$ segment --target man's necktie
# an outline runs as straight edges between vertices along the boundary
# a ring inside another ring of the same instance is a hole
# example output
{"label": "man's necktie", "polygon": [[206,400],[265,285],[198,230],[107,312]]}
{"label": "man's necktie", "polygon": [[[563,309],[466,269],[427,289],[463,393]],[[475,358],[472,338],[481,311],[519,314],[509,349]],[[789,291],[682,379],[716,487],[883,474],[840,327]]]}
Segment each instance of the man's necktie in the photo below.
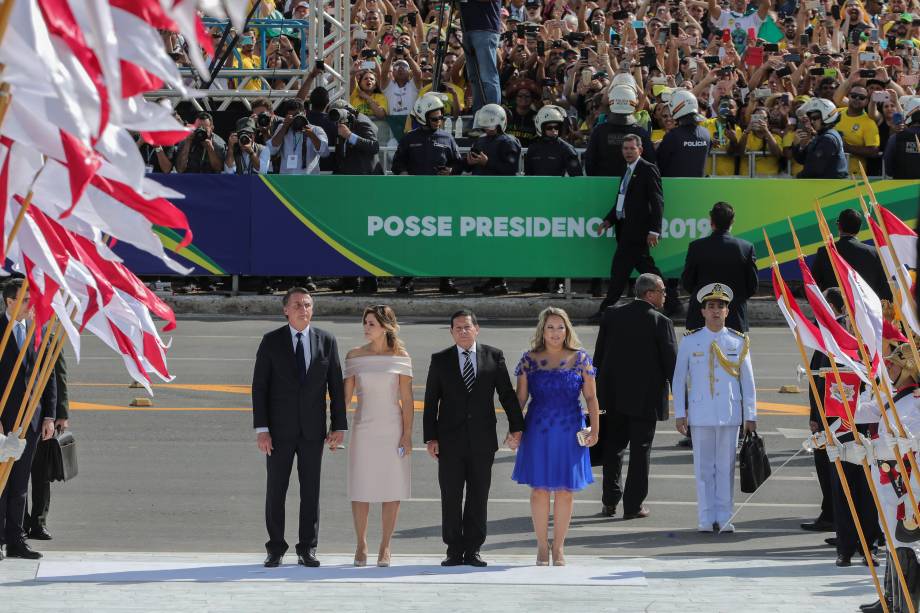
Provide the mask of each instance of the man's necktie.
{"label": "man's necktie", "polygon": [[616,219],[623,219],[625,215],[624,208],[625,196],[632,173],[632,168],[627,165],[627,169],[621,182],[619,192],[622,197],[618,199],[616,211]]}
{"label": "man's necktie", "polygon": [[465,358],[462,372],[462,376],[468,392],[470,392],[474,386],[476,377],[471,358],[471,351],[467,350],[462,352]]}
{"label": "man's necktie", "polygon": [[303,334],[299,332],[295,334],[297,341],[295,355],[297,366],[298,377],[301,382],[305,382],[307,375],[305,356],[305,351],[302,339]]}
{"label": "man's necktie", "polygon": [[21,348],[24,342],[25,338],[25,328],[23,322],[16,322],[14,325],[14,333],[18,348]]}

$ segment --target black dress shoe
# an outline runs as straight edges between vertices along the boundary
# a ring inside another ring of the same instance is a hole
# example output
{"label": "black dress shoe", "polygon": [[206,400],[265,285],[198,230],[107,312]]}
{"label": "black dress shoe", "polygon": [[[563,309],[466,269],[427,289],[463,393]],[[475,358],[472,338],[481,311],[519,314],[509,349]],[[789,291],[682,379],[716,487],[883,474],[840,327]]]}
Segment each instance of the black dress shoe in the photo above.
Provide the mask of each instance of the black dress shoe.
{"label": "black dress shoe", "polygon": [[264,567],[269,568],[274,568],[280,566],[284,554],[269,553],[266,558],[264,562]]}
{"label": "black dress shoe", "polygon": [[459,289],[455,285],[452,279],[448,278],[448,279],[441,281],[439,285],[439,292],[443,294],[451,295],[455,295],[461,293]]}
{"label": "black dress shoe", "polygon": [[691,437],[684,437],[684,438],[679,441],[678,440],[677,446],[680,447],[692,449],[692,441]]}
{"label": "black dress shoe", "polygon": [[[884,610],[880,601],[880,599],[870,604],[859,605],[859,610],[865,613],[882,613]],[[891,608],[890,603],[889,605],[889,611]]]}
{"label": "black dress shoe", "polygon": [[320,566],[320,563],[313,553],[307,552],[306,553],[298,554],[298,564],[302,566],[314,568]]}
{"label": "black dress shoe", "polygon": [[32,550],[28,544],[24,542],[20,543],[14,544],[8,544],[6,550],[6,556],[10,558],[18,558],[34,560],[42,558],[42,553]]}
{"label": "black dress shoe", "polygon": [[870,560],[871,562],[871,566],[875,567],[879,567],[879,562],[871,552],[869,558],[862,557],[862,564],[867,567],[870,566]]}
{"label": "black dress shoe", "polygon": [[306,277],[303,287],[309,292],[317,292],[317,284],[313,281],[312,277]]}
{"label": "black dress shoe", "polygon": [[484,289],[483,292],[486,295],[494,296],[495,295],[507,295],[509,292],[509,287],[504,283],[500,283],[502,284],[493,285]]}
{"label": "black dress shoe", "polygon": [[823,532],[831,532],[835,530],[833,523],[822,519],[817,519],[812,522],[801,523],[801,528],[806,531]]}
{"label": "black dress shoe", "polygon": [[830,546],[835,547],[836,547],[837,543],[837,538],[835,537],[830,537],[825,539],[824,538],[825,543]]}
{"label": "black dress shoe", "polygon": [[28,534],[27,538],[34,540],[52,540],[52,537],[45,527],[41,526],[36,526],[31,528]]}
{"label": "black dress shoe", "polygon": [[456,566],[460,566],[464,564],[464,560],[462,556],[448,554],[446,558],[441,562],[441,566],[447,567]]}
{"label": "black dress shoe", "polygon": [[601,515],[605,517],[615,517],[617,505],[613,505],[602,505]]}
{"label": "black dress shoe", "polygon": [[637,511],[630,513],[624,513],[623,519],[626,520],[645,518],[649,516],[650,512],[647,507],[641,506]]}
{"label": "black dress shoe", "polygon": [[836,567],[847,567],[851,566],[851,556],[842,554],[838,554],[835,563]]}
{"label": "black dress shoe", "polygon": [[406,294],[415,292],[414,285],[412,281],[407,281],[409,282],[404,282],[399,285],[396,290],[397,293]]}
{"label": "black dress shoe", "polygon": [[475,553],[467,553],[464,557],[464,564],[476,567],[487,567],[487,562],[481,558],[480,554],[477,552]]}

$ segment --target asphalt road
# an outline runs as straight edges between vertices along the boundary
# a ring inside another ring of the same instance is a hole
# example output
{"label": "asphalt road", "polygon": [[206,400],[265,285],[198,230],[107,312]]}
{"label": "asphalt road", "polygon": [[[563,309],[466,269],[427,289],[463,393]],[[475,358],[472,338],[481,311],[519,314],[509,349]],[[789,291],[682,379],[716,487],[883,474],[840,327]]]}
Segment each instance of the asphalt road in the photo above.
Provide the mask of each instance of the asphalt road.
{"label": "asphalt road", "polygon": [[[249,387],[255,351],[262,335],[282,323],[280,319],[185,318],[180,321],[168,359],[176,381],[156,386],[152,410],[129,407],[131,399],[144,395],[143,390],[130,389],[121,361],[93,338],[85,338],[81,363],[70,362],[71,423],[78,441],[80,475],[70,483],[54,485],[49,528],[55,539],[49,543],[34,543],[38,549],[60,550],[216,552],[260,552],[266,539],[263,516],[265,469],[252,430]],[[691,452],[677,448],[673,419],[659,424],[652,456],[652,472],[648,502],[652,517],[630,521],[600,517],[600,480],[578,495],[567,548],[570,554],[663,556],[674,555],[804,556],[832,562],[833,550],[822,544],[825,536],[802,532],[798,523],[816,516],[819,493],[811,458],[803,451],[777,472],[778,466],[798,452],[807,428],[806,394],[777,394],[780,384],[796,384],[795,370],[800,361],[790,334],[786,328],[759,328],[752,331],[752,350],[760,409],[759,423],[776,474],[737,516],[735,535],[697,535]],[[438,554],[442,549],[436,465],[421,448],[421,413],[417,411],[414,430],[415,452],[412,456],[412,499],[403,502],[393,552]],[[535,547],[529,514],[528,489],[509,480],[515,455],[504,449],[495,458],[489,515],[489,536],[483,552],[530,554]],[[324,456],[319,554],[353,552],[354,542],[350,508],[345,489],[346,453],[342,451]],[[403,322],[402,335],[415,362],[415,399],[421,401],[430,353],[452,344],[445,321]],[[482,322],[480,341],[503,348],[511,368],[527,345],[533,328],[520,322]],[[324,320],[320,303],[313,323],[337,335],[342,353],[362,342],[360,321]],[[288,503],[288,541],[296,542],[297,487],[293,482]],[[597,328],[583,325],[577,329],[584,346],[593,351]],[[379,533],[379,507],[372,510],[369,546],[374,553]],[[736,491],[736,503],[748,497]]]}

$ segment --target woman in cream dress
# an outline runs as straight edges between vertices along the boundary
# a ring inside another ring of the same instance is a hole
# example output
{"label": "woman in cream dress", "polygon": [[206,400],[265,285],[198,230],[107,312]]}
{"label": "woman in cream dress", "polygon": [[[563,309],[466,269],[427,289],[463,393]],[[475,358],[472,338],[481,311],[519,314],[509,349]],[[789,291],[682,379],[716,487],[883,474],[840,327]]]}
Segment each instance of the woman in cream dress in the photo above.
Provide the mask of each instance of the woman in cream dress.
{"label": "woman in cream dress", "polygon": [[355,566],[365,566],[367,559],[367,528],[370,503],[382,503],[382,534],[377,561],[378,566],[390,566],[390,541],[395,528],[401,500],[410,498],[410,456],[412,449],[411,435],[414,412],[411,359],[397,336],[399,328],[395,314],[389,306],[379,305],[366,308],[363,315],[363,325],[366,344],[348,352],[345,362],[345,396],[348,402],[357,395],[357,411],[352,421],[348,469],[348,495],[351,501],[357,543],[354,561]]}

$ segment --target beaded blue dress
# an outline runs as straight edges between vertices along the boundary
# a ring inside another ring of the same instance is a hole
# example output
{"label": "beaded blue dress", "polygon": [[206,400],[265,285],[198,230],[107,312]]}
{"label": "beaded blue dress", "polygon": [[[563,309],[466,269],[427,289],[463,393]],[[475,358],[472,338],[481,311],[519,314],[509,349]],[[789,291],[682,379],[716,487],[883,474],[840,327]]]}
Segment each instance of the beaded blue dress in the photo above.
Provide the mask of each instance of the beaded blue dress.
{"label": "beaded blue dress", "polygon": [[575,356],[560,364],[552,364],[545,360],[536,361],[528,352],[523,355],[515,371],[515,375],[526,374],[528,390],[531,399],[525,417],[525,427],[512,474],[513,481],[535,488],[577,492],[593,482],[588,448],[578,444],[576,432],[585,427],[585,417],[582,412],[580,397],[584,380],[583,371],[594,375],[596,371],[587,353],[580,349]]}

